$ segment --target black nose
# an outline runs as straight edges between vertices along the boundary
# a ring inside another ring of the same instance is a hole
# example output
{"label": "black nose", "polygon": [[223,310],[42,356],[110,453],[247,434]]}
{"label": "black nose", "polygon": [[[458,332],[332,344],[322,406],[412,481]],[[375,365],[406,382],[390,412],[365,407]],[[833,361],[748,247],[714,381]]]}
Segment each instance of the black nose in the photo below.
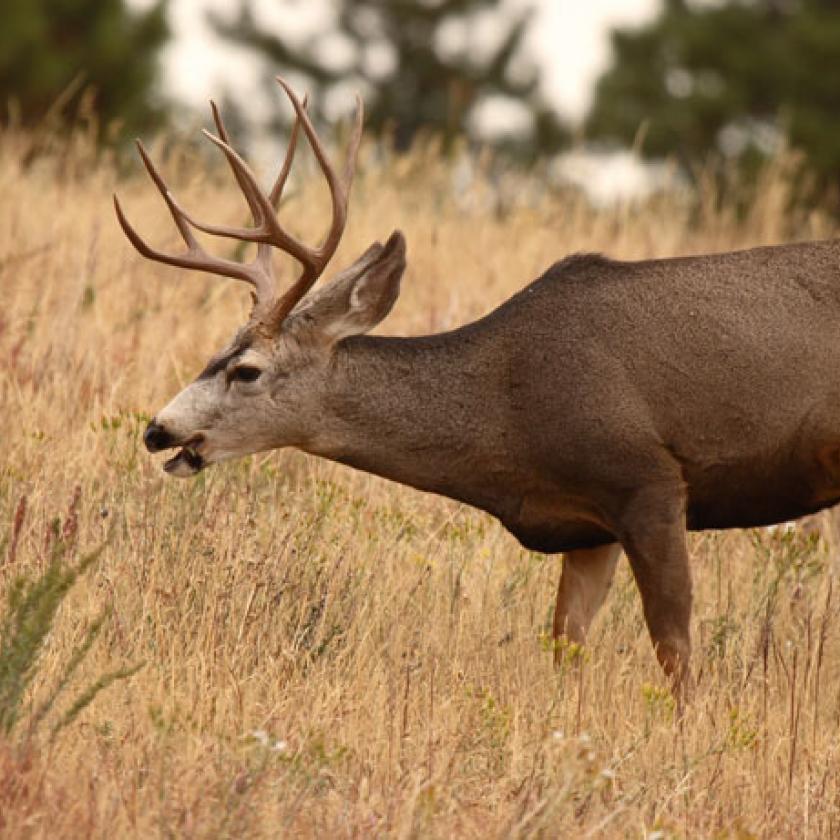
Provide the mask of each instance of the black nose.
{"label": "black nose", "polygon": [[175,442],[173,436],[162,426],[153,419],[147,427],[143,437],[145,445],[148,451],[153,453],[174,446]]}

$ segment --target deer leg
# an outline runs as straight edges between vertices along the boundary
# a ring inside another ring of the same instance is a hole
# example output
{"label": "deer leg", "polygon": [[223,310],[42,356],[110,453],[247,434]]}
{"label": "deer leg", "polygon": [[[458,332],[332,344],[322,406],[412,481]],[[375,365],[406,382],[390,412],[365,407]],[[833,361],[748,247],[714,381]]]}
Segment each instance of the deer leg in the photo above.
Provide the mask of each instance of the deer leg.
{"label": "deer leg", "polygon": [[[580,644],[584,643],[588,628],[605,599],[610,587],[621,552],[621,545],[615,543],[591,549],[584,549],[567,552],[563,555],[563,566],[557,593],[553,627],[553,637],[555,641],[564,635],[570,641]],[[555,661],[559,659],[560,649],[555,646]]]}
{"label": "deer leg", "polygon": [[665,487],[660,485],[638,492],[625,509],[619,533],[641,595],[645,620],[659,661],[666,674],[673,680],[678,699],[690,690],[690,621],[692,589],[686,542],[684,490],[681,485]]}

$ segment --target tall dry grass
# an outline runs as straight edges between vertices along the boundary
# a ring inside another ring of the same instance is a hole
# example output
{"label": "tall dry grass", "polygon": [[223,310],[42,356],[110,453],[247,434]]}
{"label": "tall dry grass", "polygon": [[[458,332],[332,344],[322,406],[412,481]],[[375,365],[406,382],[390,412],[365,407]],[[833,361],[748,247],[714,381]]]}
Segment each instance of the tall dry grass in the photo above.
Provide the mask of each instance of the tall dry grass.
{"label": "tall dry grass", "polygon": [[[568,650],[564,667],[554,671],[548,634],[560,559],[527,553],[491,519],[470,509],[287,451],[214,468],[187,482],[170,481],[140,445],[144,420],[197,371],[246,315],[246,295],[236,285],[144,263],[129,247],[115,223],[109,198],[118,182],[114,166],[73,145],[25,166],[28,138],[0,137],[0,381],[3,457],[0,467],[0,590],[16,575],[43,570],[58,523],[81,488],[71,556],[107,544],[95,570],[78,583],[59,614],[28,703],[34,708],[104,606],[113,616],[77,675],[81,684],[133,662],[146,661],[140,673],[111,687],[53,739],[14,737],[0,743],[0,833],[10,837],[322,837],[840,837],[840,599],[826,546],[797,532],[706,533],[690,539],[696,586],[694,633],[698,694],[681,722],[653,657],[632,580],[623,567],[585,653]],[[354,191],[351,220],[337,265],[399,225],[411,248],[402,297],[383,329],[407,335],[446,329],[483,314],[568,251],[597,250],[628,258],[726,249],[836,233],[824,215],[787,211],[788,180],[783,163],[769,169],[748,212],[739,213],[707,187],[696,202],[675,193],[638,206],[596,211],[577,196],[540,194],[538,174],[493,185],[454,172],[431,150],[376,164],[369,149]],[[170,153],[164,165],[185,203],[220,221],[242,218],[227,174],[184,149]],[[133,221],[157,243],[174,244],[173,229],[149,183],[134,164],[118,188]],[[320,182],[301,180],[282,210],[301,234],[316,237],[327,205]]]}

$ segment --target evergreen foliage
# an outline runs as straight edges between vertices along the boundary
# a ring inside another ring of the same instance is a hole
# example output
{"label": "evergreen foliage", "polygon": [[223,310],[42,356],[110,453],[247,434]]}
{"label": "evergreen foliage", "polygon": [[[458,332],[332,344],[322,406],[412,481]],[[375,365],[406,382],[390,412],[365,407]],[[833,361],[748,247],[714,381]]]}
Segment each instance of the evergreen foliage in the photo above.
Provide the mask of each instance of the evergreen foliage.
{"label": "evergreen foliage", "polygon": [[716,150],[726,156],[749,160],[764,157],[784,138],[795,148],[802,151],[824,187],[840,178],[840,17],[834,0],[770,0],[766,2],[737,1],[712,5],[679,0],[667,0],[659,17],[644,27],[613,31],[614,63],[597,85],[595,101],[587,122],[588,136],[628,144],[641,132],[644,152],[653,156],[674,155],[689,166]]}
{"label": "evergreen foliage", "polygon": [[[100,633],[108,617],[108,612],[104,611],[88,626],[83,639],[69,658],[52,688],[32,712],[27,710],[27,702],[33,682],[37,676],[40,658],[47,643],[59,608],[78,578],[87,572],[101,554],[101,548],[86,555],[75,566],[66,562],[65,556],[73,541],[56,536],[47,567],[38,575],[19,575],[9,585],[6,594],[6,609],[0,620],[0,735],[10,736],[22,721],[26,723],[27,732],[31,735],[54,708],[56,702],[65,692],[79,666],[83,662]],[[142,667],[142,663],[131,667],[118,669],[101,676],[77,695],[69,707],[52,725],[53,734],[71,723],[101,692],[115,681],[129,677]],[[16,545],[20,522],[15,522],[12,545]]]}
{"label": "evergreen foliage", "polygon": [[162,116],[162,102],[153,100],[158,74],[157,53],[169,35],[165,14],[167,0],[158,0],[147,12],[129,11],[124,0],[3,0],[0,28],[0,126],[13,122],[28,127],[42,126],[45,122],[61,124],[79,117],[95,118],[102,130],[113,132],[120,128],[133,134],[156,124]]}
{"label": "evergreen foliage", "polygon": [[[477,49],[469,34],[482,15],[500,15],[498,0],[366,0],[337,0],[334,26],[303,47],[284,35],[282,25],[268,33],[255,16],[253,0],[243,0],[238,18],[232,24],[214,14],[210,19],[219,34],[264,56],[272,78],[277,73],[301,73],[312,88],[312,109],[317,118],[328,91],[343,84],[365,92],[366,126],[375,132],[391,131],[396,149],[406,151],[419,131],[440,135],[448,146],[455,137],[474,132],[469,120],[476,106],[489,97],[502,97],[526,104],[533,126],[529,137],[520,141],[502,130],[498,145],[524,154],[553,151],[565,144],[568,136],[554,113],[537,94],[538,71],[523,53],[523,38],[530,17],[526,14],[510,22],[494,49]],[[280,18],[292,20],[300,3],[288,0],[279,9]],[[460,26],[461,44],[445,43],[446,29],[452,30]],[[330,44],[349,46],[345,55],[330,55]]]}

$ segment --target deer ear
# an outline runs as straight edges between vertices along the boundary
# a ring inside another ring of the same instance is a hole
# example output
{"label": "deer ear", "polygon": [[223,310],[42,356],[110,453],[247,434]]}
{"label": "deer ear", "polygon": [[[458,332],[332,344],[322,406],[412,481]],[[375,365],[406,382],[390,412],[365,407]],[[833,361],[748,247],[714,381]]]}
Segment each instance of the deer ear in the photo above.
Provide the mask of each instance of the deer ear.
{"label": "deer ear", "polygon": [[368,248],[363,255],[316,294],[300,312],[311,330],[329,344],[346,337],[364,333],[376,326],[391,310],[399,294],[400,282],[405,266],[405,239],[399,231],[395,231],[384,246],[377,243]]}

